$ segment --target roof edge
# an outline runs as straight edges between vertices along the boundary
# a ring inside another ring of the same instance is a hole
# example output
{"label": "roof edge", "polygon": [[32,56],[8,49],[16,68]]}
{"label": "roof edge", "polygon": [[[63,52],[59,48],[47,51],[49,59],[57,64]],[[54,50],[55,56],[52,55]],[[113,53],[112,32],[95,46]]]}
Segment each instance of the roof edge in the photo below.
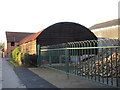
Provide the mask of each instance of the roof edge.
{"label": "roof edge", "polygon": [[102,28],[113,26],[120,25],[120,18],[116,19],[115,19],[103,22],[92,25],[94,26],[89,27],[90,30]]}

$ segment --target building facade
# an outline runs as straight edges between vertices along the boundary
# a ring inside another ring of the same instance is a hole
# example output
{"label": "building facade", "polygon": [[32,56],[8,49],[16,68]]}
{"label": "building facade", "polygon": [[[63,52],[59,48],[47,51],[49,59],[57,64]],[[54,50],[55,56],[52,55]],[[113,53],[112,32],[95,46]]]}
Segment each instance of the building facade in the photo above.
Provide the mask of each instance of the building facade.
{"label": "building facade", "polygon": [[20,42],[19,40],[19,45],[21,49],[22,54],[23,53],[26,53],[30,55],[37,54],[36,49],[37,51],[36,37],[37,39],[37,36],[43,31],[39,31],[39,32],[29,35],[21,40]]}
{"label": "building facade", "polygon": [[93,26],[89,28],[98,38],[102,38],[113,39],[120,39],[120,25],[119,27],[120,23],[120,19],[116,19],[112,20],[105,22],[93,25]]}
{"label": "building facade", "polygon": [[15,49],[18,44],[19,41],[29,35],[33,34],[34,33],[20,32],[6,32],[6,36],[5,49],[5,57],[10,58],[11,56],[11,52]]}

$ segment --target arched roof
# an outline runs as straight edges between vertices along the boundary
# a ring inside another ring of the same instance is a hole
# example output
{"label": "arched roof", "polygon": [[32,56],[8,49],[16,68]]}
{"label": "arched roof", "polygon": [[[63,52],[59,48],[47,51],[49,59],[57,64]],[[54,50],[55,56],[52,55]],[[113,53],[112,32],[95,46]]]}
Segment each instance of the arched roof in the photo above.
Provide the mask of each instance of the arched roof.
{"label": "arched roof", "polygon": [[37,40],[37,44],[40,44],[42,46],[51,45],[63,43],[70,42],[78,41],[91,40],[96,40],[97,38],[89,29],[79,24],[71,22],[59,22],[61,23],[57,23],[50,26],[45,29],[38,35]]}

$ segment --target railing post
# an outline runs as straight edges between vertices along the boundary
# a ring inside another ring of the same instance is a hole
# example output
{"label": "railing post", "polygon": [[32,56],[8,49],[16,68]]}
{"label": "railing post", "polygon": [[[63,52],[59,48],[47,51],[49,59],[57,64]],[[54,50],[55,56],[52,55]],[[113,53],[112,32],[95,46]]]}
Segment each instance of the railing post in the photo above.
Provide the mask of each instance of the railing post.
{"label": "railing post", "polygon": [[69,53],[67,49],[65,49],[65,58],[66,68],[66,72],[68,75],[69,71]]}
{"label": "railing post", "polygon": [[42,63],[41,58],[41,53],[40,44],[38,44],[37,47],[37,56],[38,54],[37,62],[37,66],[40,66],[42,64],[41,61]]}
{"label": "railing post", "polygon": [[[120,48],[118,48],[118,55],[117,53],[118,57],[118,72],[120,76]],[[118,77],[118,86],[120,89],[120,77]],[[120,46],[120,41],[119,44]]]}

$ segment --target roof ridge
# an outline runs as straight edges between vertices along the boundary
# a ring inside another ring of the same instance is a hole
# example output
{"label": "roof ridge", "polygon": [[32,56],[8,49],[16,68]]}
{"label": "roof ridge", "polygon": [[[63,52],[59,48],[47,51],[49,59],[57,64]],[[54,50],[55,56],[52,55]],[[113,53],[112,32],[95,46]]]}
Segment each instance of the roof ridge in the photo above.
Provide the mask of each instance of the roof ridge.
{"label": "roof ridge", "polygon": [[95,24],[88,29],[92,29],[90,30],[95,29],[107,27],[111,26],[118,25],[120,24],[119,21],[120,23],[120,18],[116,19],[114,19],[107,21]]}
{"label": "roof ridge", "polygon": [[32,33],[26,33],[22,32],[24,33],[20,32],[6,32],[6,38],[8,42],[12,42],[13,41],[18,42],[22,39],[29,35],[34,34]]}
{"label": "roof ridge", "polygon": [[119,19],[115,19],[104,21],[96,24],[94,25],[105,23],[115,21],[120,19],[120,18]]}
{"label": "roof ridge", "polygon": [[11,33],[33,33],[34,34],[36,32],[18,32],[10,31],[6,31],[4,32]]}

